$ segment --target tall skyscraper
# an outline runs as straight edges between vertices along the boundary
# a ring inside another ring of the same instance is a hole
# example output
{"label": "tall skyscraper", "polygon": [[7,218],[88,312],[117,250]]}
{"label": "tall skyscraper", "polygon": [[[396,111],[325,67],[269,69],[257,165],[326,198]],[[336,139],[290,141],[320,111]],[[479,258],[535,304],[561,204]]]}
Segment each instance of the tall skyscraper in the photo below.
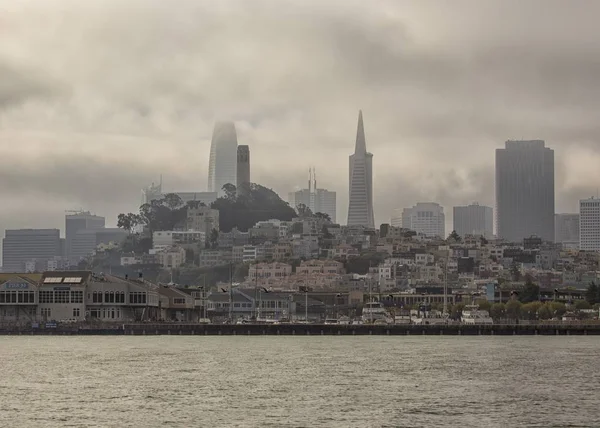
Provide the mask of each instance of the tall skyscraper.
{"label": "tall skyscraper", "polygon": [[317,188],[316,173],[314,169],[309,169],[309,173],[308,188],[292,192],[289,193],[288,201],[291,207],[295,209],[299,204],[303,204],[309,208],[314,213],[320,212],[328,215],[333,223],[336,223],[336,192],[326,190]]}
{"label": "tall skyscraper", "polygon": [[236,186],[239,192],[241,188],[243,183],[250,184],[250,155],[249,146],[245,145],[239,145],[237,148],[237,179]]}
{"label": "tall skyscraper", "polygon": [[563,247],[572,248],[579,248],[580,232],[580,215],[576,213],[561,213],[555,215],[555,242],[563,244]]}
{"label": "tall skyscraper", "polygon": [[491,238],[493,235],[493,211],[492,207],[482,206],[476,203],[466,206],[458,206],[453,208],[453,228],[459,236],[470,235],[481,235],[487,238]]}
{"label": "tall skyscraper", "polygon": [[402,227],[408,229],[412,230],[420,234],[423,234],[428,237],[438,237],[445,238],[445,216],[443,211],[443,207],[436,203],[417,203],[416,205],[410,208],[404,208],[402,216]]}
{"label": "tall skyscraper", "polygon": [[374,228],[373,197],[372,166],[372,161],[373,155],[367,152],[362,112],[363,111],[359,111],[357,133],[354,154],[349,157],[349,199],[348,218],[347,222],[348,226],[352,226],[356,225]]}
{"label": "tall skyscraper", "polygon": [[231,184],[235,186],[237,183],[237,169],[238,147],[236,130],[233,122],[217,122],[214,127],[211,145],[209,162],[208,183],[208,192],[217,192],[220,197],[224,194],[222,187],[226,184]]}
{"label": "tall skyscraper", "polygon": [[596,251],[600,250],[600,199],[594,198],[580,200],[580,218],[579,226],[580,232],[579,249],[586,251]]}
{"label": "tall skyscraper", "polygon": [[37,267],[33,270],[45,270],[48,261],[60,256],[61,250],[60,233],[59,229],[19,229],[17,230],[6,230],[3,242],[3,250],[2,254],[3,266],[3,272],[25,272],[26,266],[30,261]]}
{"label": "tall skyscraper", "polygon": [[65,236],[66,256],[69,262],[74,265],[79,262],[79,255],[73,253],[73,242],[78,232],[84,230],[90,230],[103,229],[105,226],[105,218],[100,216],[94,215],[87,211],[83,211],[79,212],[74,212],[65,216]]}
{"label": "tall skyscraper", "polygon": [[497,236],[511,242],[519,242],[533,234],[547,241],[554,241],[554,225],[555,205],[554,182],[554,151],[546,147],[544,140],[534,140],[530,141],[507,141],[504,149],[496,149],[496,204]]}

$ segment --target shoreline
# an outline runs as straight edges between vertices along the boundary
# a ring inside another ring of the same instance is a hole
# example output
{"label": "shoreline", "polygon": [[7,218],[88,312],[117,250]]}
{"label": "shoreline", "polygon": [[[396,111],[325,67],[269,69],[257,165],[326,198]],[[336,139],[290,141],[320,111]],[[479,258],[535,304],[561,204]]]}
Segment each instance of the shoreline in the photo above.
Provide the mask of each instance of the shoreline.
{"label": "shoreline", "polygon": [[600,335],[600,324],[537,325],[530,324],[526,325],[342,325],[320,324],[256,324],[234,325],[202,324],[123,324],[113,328],[85,328],[62,326],[54,328],[33,329],[29,327],[25,328],[0,329],[0,336],[20,336],[24,335],[41,336],[80,335],[109,336],[177,335],[244,336],[277,335],[295,336],[326,335],[392,335],[397,336],[430,335],[471,336],[482,335],[489,336],[498,335],[502,336],[519,335],[559,335],[563,336],[576,335]]}

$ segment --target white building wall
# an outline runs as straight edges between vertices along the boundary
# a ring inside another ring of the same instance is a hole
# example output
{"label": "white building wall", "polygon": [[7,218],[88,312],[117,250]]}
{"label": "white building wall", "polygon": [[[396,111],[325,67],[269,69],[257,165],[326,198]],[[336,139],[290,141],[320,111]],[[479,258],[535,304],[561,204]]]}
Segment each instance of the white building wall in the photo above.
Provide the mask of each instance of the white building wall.
{"label": "white building wall", "polygon": [[580,200],[580,249],[586,251],[595,251],[600,250],[600,199],[594,198]]}
{"label": "white building wall", "polygon": [[445,216],[443,211],[443,207],[436,203],[418,203],[411,208],[405,208],[402,215],[402,227],[407,228],[429,237],[433,237],[438,236],[443,238],[446,236],[445,231]]}

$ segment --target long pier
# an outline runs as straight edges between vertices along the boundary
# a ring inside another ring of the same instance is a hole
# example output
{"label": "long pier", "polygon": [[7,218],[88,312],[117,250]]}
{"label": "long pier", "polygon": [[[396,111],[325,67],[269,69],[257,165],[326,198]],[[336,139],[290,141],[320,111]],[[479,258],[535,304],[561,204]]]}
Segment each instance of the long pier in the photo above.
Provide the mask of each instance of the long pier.
{"label": "long pier", "polygon": [[415,336],[424,335],[475,336],[480,335],[484,336],[541,335],[600,335],[600,324],[558,324],[472,325],[455,324],[447,325],[343,325],[321,324],[253,324],[231,325],[207,324],[153,324],[141,323],[139,324],[123,324],[113,328],[104,328],[61,326],[54,328],[33,329],[29,328],[0,328],[0,335],[131,335],[135,336],[152,335],[185,335],[218,336],[251,336],[270,335],[301,336],[342,335],[347,336],[360,335]]}

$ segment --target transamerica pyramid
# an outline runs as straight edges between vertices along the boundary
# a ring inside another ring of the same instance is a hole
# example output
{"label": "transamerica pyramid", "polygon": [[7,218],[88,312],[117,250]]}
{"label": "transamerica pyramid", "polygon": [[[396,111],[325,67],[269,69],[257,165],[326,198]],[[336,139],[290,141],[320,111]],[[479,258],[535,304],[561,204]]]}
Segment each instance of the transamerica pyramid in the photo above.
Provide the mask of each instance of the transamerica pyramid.
{"label": "transamerica pyramid", "polygon": [[354,154],[349,157],[349,204],[347,226],[364,226],[370,228],[374,228],[372,172],[372,161],[373,155],[367,152],[362,112],[363,111],[359,111],[357,133]]}

